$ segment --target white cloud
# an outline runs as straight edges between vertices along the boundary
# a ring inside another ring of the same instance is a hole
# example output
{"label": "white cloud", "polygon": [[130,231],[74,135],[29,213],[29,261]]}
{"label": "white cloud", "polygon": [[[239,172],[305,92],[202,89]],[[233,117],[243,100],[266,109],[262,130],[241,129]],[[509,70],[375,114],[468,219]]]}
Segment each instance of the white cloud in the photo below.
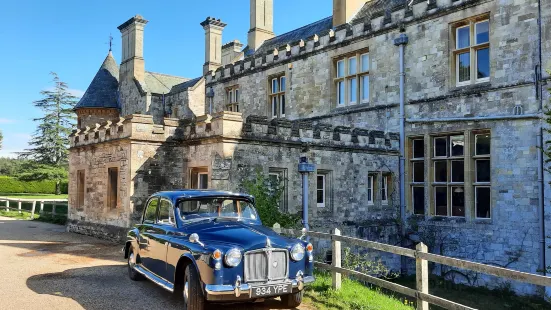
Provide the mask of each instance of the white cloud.
{"label": "white cloud", "polygon": [[12,158],[17,157],[17,152],[20,152],[30,147],[28,143],[32,137],[29,133],[11,133],[7,132],[9,133],[4,133],[4,139],[2,147],[4,147],[0,151],[0,157],[10,157]]}
{"label": "white cloud", "polygon": [[0,118],[0,124],[8,124],[15,123],[15,120],[4,118]]}

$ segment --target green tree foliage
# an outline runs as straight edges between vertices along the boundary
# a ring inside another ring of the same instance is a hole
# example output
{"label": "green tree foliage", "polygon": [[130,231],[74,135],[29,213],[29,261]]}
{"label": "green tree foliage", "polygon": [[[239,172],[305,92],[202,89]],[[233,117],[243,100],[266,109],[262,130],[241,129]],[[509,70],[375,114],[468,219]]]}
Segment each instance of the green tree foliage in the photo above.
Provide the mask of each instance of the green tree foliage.
{"label": "green tree foliage", "polygon": [[15,177],[22,173],[23,171],[23,166],[28,162],[27,160],[12,158],[6,158],[0,157],[0,176],[6,176]]}
{"label": "green tree foliage", "polygon": [[[24,181],[17,178],[5,176],[0,176],[0,195],[7,194],[31,193],[34,194],[55,194],[56,182],[53,180],[31,181]],[[61,186],[62,193],[67,193],[67,183],[63,182]]]}
{"label": "green tree foliage", "polygon": [[283,186],[276,181],[262,174],[261,170],[257,170],[254,180],[247,180],[243,183],[243,187],[247,193],[255,197],[256,207],[259,214],[260,218],[265,226],[272,227],[275,223],[279,223],[282,227],[293,228],[300,226],[301,219],[299,216],[281,212],[279,206],[281,196],[284,189]]}
{"label": "green tree foliage", "polygon": [[3,135],[1,130],[0,132],[0,151],[2,149],[3,141]]}
{"label": "green tree foliage", "polygon": [[39,93],[44,97],[32,104],[43,111],[43,117],[34,119],[38,124],[37,129],[32,139],[29,143],[32,148],[26,150],[19,155],[22,158],[35,160],[36,164],[29,167],[35,170],[28,170],[19,177],[23,180],[40,180],[49,179],[56,180],[56,194],[60,194],[60,186],[63,179],[67,177],[68,153],[68,137],[74,124],[75,117],[73,110],[77,101],[77,97],[73,96],[68,90],[68,85],[60,80],[57,74],[52,72],[54,86],[53,89],[44,90]]}

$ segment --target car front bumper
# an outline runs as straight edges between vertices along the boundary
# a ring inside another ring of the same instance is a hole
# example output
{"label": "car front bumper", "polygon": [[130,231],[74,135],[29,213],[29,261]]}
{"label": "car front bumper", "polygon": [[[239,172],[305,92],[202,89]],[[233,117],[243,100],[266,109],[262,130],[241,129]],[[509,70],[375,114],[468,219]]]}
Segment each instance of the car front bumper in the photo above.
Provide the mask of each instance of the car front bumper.
{"label": "car front bumper", "polygon": [[[252,294],[251,292],[254,287],[246,283],[238,285],[205,285],[205,296],[208,301],[234,301],[247,300],[251,299]],[[295,279],[290,279],[283,283],[292,283],[293,293],[299,292],[304,289],[304,286],[314,282],[315,278],[312,276],[304,276],[302,281]],[[270,297],[278,297],[276,296],[267,296]]]}

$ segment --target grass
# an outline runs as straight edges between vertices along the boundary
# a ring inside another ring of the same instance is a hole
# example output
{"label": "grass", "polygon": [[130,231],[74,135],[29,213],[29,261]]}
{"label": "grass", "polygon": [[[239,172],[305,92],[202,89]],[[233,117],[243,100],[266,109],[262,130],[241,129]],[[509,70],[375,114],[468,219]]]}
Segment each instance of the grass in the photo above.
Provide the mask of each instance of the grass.
{"label": "grass", "polygon": [[[429,280],[429,293],[476,309],[493,310],[504,310],[508,309],[521,310],[526,309],[530,310],[551,309],[551,305],[541,298],[533,296],[517,296],[506,284],[500,289],[491,290],[484,287],[473,287],[461,284],[457,284],[436,276],[431,276]],[[393,282],[409,287],[415,288],[415,276],[409,276],[393,280]],[[441,307],[430,305],[431,310],[442,309]]]}
{"label": "grass", "polygon": [[359,310],[414,310],[412,302],[405,299],[402,301],[391,295],[385,294],[378,288],[370,288],[357,281],[343,277],[342,286],[340,290],[336,291],[331,288],[332,277],[330,273],[322,272],[315,272],[316,280],[312,285],[307,287],[304,299],[305,303],[314,306],[314,308],[322,310],[342,310],[346,309]]}
{"label": "grass", "polygon": [[13,198],[18,199],[16,198],[27,199],[67,199],[69,195],[65,194],[60,195],[48,194],[42,194],[22,193],[0,193],[0,197],[4,197]]}
{"label": "grass", "polygon": [[53,216],[49,214],[45,214],[41,215],[35,213],[34,218],[35,219],[31,219],[31,213],[23,210],[19,213],[18,211],[8,211],[4,210],[0,210],[0,216],[9,217],[24,220],[34,220],[44,222],[52,223],[54,224],[65,225],[67,219],[66,215],[59,215]]}

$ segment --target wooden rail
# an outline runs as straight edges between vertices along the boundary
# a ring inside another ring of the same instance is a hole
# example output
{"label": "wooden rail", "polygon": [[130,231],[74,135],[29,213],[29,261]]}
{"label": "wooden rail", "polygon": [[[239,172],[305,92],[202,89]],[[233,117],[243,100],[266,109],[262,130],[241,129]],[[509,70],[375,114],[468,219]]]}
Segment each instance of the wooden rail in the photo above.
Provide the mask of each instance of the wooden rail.
{"label": "wooden rail", "polygon": [[[49,213],[53,216],[57,216],[56,209],[58,205],[68,205],[68,199],[22,199],[16,198],[0,197],[0,203],[4,202],[5,206],[4,207],[6,211],[12,210],[16,210],[20,213],[22,213],[22,203],[27,202],[32,203],[31,215],[31,219],[35,219],[34,218],[36,207],[38,201],[40,203],[40,207],[39,214]],[[44,210],[45,203],[49,203],[52,204],[52,211],[50,212]],[[10,202],[17,202],[17,208],[10,207]]]}
{"label": "wooden rail", "polygon": [[[316,232],[307,232],[307,236],[332,240],[332,265],[315,261],[315,267],[333,272],[333,289],[339,289],[341,285],[341,274],[352,276],[367,282],[417,299],[417,310],[428,310],[430,303],[447,309],[468,310],[476,310],[476,309],[429,294],[428,279],[429,272],[428,267],[428,261],[432,262],[482,273],[532,284],[551,287],[551,277],[544,276],[473,262],[429,253],[426,244],[418,243],[415,250],[346,236],[341,236],[339,230],[335,229],[333,234]],[[359,246],[399,255],[414,258],[416,262],[416,289],[409,288],[389,281],[356,271],[341,267],[341,241]],[[290,235],[300,235],[301,231],[280,228],[276,223],[274,231]]]}

